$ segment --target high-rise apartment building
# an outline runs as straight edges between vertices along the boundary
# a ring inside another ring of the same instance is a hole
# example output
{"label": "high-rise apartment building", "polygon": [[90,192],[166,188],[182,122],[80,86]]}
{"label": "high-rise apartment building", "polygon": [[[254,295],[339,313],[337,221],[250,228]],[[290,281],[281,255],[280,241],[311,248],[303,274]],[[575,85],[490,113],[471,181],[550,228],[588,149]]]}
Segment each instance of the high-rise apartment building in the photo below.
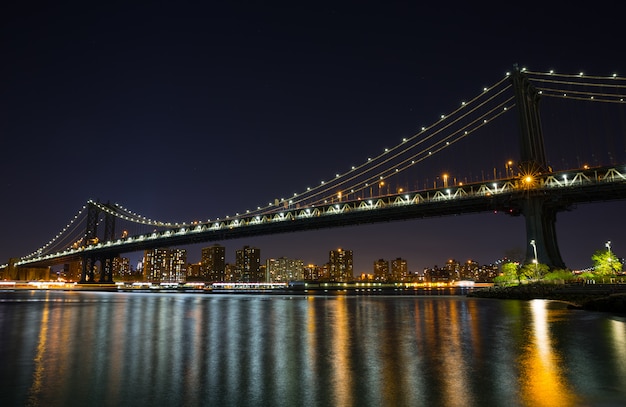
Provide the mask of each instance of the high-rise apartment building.
{"label": "high-rise apartment building", "polygon": [[480,278],[480,267],[477,261],[469,260],[461,266],[460,271],[460,280],[467,280],[478,281]]}
{"label": "high-rise apartment building", "polygon": [[261,271],[260,256],[260,249],[247,246],[245,246],[241,249],[236,251],[235,262],[235,275],[236,281],[251,282],[264,282],[264,276]]}
{"label": "high-rise apartment building", "polygon": [[406,260],[401,258],[397,258],[391,262],[391,280],[395,282],[400,282],[409,281],[408,264]]}
{"label": "high-rise apartment building", "polygon": [[379,281],[384,282],[390,280],[389,269],[389,262],[383,259],[379,259],[374,262],[374,281]]}
{"label": "high-rise apartment building", "polygon": [[304,265],[302,260],[294,259],[289,259],[285,257],[283,257],[276,259],[266,259],[266,282],[285,282],[301,280],[304,278]]}
{"label": "high-rise apartment building", "polygon": [[203,266],[201,262],[196,263],[187,263],[187,276],[186,281],[207,281],[206,273]]}
{"label": "high-rise apartment building", "polygon": [[125,257],[114,257],[113,260],[112,271],[112,275],[114,280],[123,281],[132,281],[133,275],[132,277],[132,272],[130,264],[130,259]]}
{"label": "high-rise apartment building", "polygon": [[143,267],[144,273],[144,280],[151,282],[169,282],[184,283],[186,279],[186,266],[187,262],[186,249],[178,249],[156,248],[158,249],[145,250],[144,255]]}
{"label": "high-rise apartment building", "polygon": [[449,259],[444,267],[444,269],[447,271],[449,280],[454,281],[459,281],[461,272],[460,271],[461,267],[460,263],[456,260],[452,259]]}
{"label": "high-rise apartment building", "polygon": [[353,252],[350,250],[344,250],[340,248],[339,249],[329,251],[329,263],[330,281],[350,281],[354,280],[353,271]]}
{"label": "high-rise apartment building", "polygon": [[184,283],[186,280],[186,273],[187,257],[185,249],[171,249],[170,254],[170,269],[169,282],[177,282]]}
{"label": "high-rise apartment building", "polygon": [[308,264],[303,269],[303,280],[315,281],[323,279],[325,266],[320,266],[313,264]]}
{"label": "high-rise apartment building", "polygon": [[209,247],[203,248],[201,252],[201,262],[208,281],[215,282],[222,282],[226,281],[225,274],[226,267],[225,258],[225,247],[218,244],[216,244]]}

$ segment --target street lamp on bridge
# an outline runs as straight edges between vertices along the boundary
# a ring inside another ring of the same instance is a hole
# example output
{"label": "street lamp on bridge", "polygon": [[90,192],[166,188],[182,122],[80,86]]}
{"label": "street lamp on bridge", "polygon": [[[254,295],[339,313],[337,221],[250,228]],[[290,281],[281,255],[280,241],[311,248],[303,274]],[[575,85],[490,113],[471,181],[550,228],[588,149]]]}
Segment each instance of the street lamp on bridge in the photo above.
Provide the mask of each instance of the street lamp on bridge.
{"label": "street lamp on bridge", "polygon": [[508,178],[513,176],[513,170],[512,168],[513,162],[514,161],[510,160],[505,163],[506,177]]}

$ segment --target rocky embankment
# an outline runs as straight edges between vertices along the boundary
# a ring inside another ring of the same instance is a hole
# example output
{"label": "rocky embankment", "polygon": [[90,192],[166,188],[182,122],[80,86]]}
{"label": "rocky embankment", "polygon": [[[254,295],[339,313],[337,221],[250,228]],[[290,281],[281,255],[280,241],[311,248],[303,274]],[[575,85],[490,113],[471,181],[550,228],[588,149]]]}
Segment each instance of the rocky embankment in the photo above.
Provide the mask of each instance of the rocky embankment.
{"label": "rocky embankment", "polygon": [[571,308],[626,314],[626,285],[620,284],[583,284],[579,285],[533,284],[525,284],[520,286],[508,287],[494,287],[476,290],[467,295],[470,297],[525,300],[538,299],[547,299],[567,302]]}

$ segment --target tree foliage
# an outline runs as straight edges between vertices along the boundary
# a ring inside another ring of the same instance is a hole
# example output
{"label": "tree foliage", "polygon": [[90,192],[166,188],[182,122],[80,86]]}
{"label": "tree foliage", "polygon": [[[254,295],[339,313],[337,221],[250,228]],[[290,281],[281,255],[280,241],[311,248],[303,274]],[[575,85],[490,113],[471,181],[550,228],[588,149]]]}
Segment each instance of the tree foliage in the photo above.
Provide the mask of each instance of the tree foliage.
{"label": "tree foliage", "polygon": [[543,276],[543,280],[554,282],[561,281],[565,282],[573,280],[577,277],[573,274],[570,270],[556,269],[549,272]]}
{"label": "tree foliage", "polygon": [[501,275],[496,278],[495,282],[502,283],[510,284],[515,282],[520,283],[521,281],[521,276],[520,272],[519,263],[513,262],[505,262],[501,267]]}
{"label": "tree foliage", "polygon": [[528,279],[533,280],[538,280],[540,279],[549,272],[549,268],[546,264],[538,263],[539,264],[534,263],[530,263],[524,265],[521,270],[521,274]]}
{"label": "tree foliage", "polygon": [[598,250],[591,256],[594,266],[595,274],[601,276],[612,275],[622,271],[623,266],[617,257],[609,250]]}

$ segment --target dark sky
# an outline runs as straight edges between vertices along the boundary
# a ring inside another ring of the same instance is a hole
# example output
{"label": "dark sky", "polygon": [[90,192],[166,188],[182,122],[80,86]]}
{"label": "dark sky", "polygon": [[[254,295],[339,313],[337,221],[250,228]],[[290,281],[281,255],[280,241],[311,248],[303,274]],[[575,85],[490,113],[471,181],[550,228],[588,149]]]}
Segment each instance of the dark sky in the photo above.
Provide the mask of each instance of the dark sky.
{"label": "dark sky", "polygon": [[[1,89],[0,94],[0,263],[32,252],[53,237],[88,199],[116,202],[151,218],[172,221],[205,220],[239,212],[300,191],[352,166],[411,135],[500,79],[517,63],[542,72],[552,69],[562,73],[626,74],[623,27],[617,2],[602,3],[602,8],[554,7],[531,2],[484,7],[468,1],[459,6],[447,2],[284,2],[163,2],[130,5],[125,2],[20,2],[0,10]],[[340,247],[354,251],[356,273],[371,272],[375,259],[407,258],[411,271],[443,263],[450,258],[491,263],[512,249],[526,250],[524,220],[494,213],[411,221],[226,241],[227,261],[234,262],[234,251],[246,245],[261,248],[262,258],[285,256],[321,265],[328,260],[328,251]],[[557,229],[561,253],[569,268],[589,266],[591,254],[609,239],[616,254],[626,256],[624,202],[584,205],[558,216]],[[489,148],[481,141],[463,143],[455,152],[492,169],[518,157],[516,129],[497,136],[498,144]],[[451,165],[441,160],[424,167],[425,178],[434,179]],[[558,146],[599,136],[582,131],[560,136]],[[201,245],[189,247],[189,261],[199,261]],[[554,161],[567,159],[557,146],[547,153]],[[616,156],[623,156],[623,127],[621,144],[610,142]]]}

